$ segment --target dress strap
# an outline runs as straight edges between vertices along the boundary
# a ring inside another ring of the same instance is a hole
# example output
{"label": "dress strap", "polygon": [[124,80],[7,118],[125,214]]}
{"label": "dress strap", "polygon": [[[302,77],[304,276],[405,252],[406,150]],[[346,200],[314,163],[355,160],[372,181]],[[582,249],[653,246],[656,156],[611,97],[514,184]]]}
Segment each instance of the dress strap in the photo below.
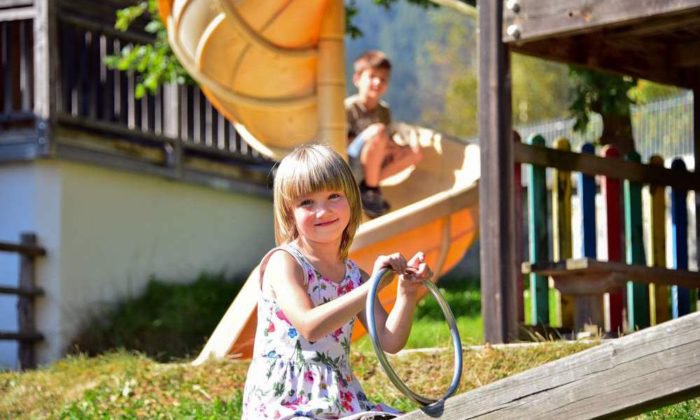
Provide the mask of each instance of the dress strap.
{"label": "dress strap", "polygon": [[[282,251],[286,252],[292,256],[305,272],[308,262],[298,249],[291,244],[287,243],[272,249],[263,257],[259,266],[259,273],[258,280],[260,289],[262,290],[262,284],[264,272],[266,268],[268,261],[272,254],[278,251]],[[305,275],[304,278],[304,283],[305,285],[309,282]]]}

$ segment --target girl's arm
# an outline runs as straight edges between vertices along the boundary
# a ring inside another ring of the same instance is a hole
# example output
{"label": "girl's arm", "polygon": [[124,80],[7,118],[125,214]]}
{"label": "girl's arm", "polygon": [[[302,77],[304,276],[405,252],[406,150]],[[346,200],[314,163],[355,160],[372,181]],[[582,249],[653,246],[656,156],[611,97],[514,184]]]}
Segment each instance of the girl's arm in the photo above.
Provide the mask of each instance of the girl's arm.
{"label": "girl's arm", "polygon": [[315,307],[307,293],[304,271],[292,256],[286,252],[276,252],[271,255],[263,276],[263,290],[271,288],[277,303],[291,323],[306,340],[315,341],[343,326],[363,309],[370,285],[365,283],[342,296],[327,303]]}
{"label": "girl's arm", "polygon": [[[392,354],[401,350],[405,345],[411,330],[414,312],[416,307],[418,290],[422,286],[421,281],[432,276],[432,272],[425,262],[423,253],[418,252],[407,264],[407,268],[403,270],[405,274],[400,275],[397,287],[397,297],[393,308],[388,316],[377,300],[375,304],[375,312],[374,316],[380,344],[383,350]],[[364,309],[359,317],[364,326],[367,327],[367,318]],[[383,266],[375,264],[375,272]]]}

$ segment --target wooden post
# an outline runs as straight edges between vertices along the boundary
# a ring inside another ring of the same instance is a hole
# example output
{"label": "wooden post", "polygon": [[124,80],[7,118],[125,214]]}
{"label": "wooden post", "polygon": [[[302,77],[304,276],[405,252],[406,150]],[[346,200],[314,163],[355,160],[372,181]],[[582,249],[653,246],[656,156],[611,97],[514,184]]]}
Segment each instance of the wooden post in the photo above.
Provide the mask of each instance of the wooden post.
{"label": "wooden post", "polygon": [[[688,243],[687,230],[688,226],[687,207],[687,190],[673,187],[671,194],[672,232],[673,256],[674,268],[678,270],[688,270]],[[672,303],[673,318],[677,318],[681,316],[686,315],[691,311],[690,304],[691,298],[690,289],[678,286],[672,286]],[[671,168],[675,170],[686,170],[686,165],[682,159],[678,158],[673,160]]]}
{"label": "wooden post", "polygon": [[34,0],[34,6],[35,10],[34,25],[34,112],[36,116],[36,122],[37,144],[44,153],[48,153],[53,145],[50,142],[54,124],[56,105],[57,75],[59,74],[57,70],[57,34],[55,12],[56,2],[52,0]]}
{"label": "wooden post", "polygon": [[[522,164],[518,162],[514,162],[514,192],[513,196],[514,204],[515,226],[514,237],[516,261],[516,267],[520,267],[523,262],[525,257],[524,250],[524,243],[525,239],[524,230],[526,225],[525,220],[525,214],[523,204]],[[515,270],[516,296],[517,320],[518,324],[524,324],[524,279],[521,270]],[[521,143],[522,139],[520,135],[517,131],[513,130],[513,139],[514,143]]]}
{"label": "wooden post", "polygon": [[[651,262],[653,267],[666,267],[666,213],[665,186],[656,184],[650,184],[649,188],[650,204],[651,208],[650,227],[650,237]],[[651,324],[655,325],[670,319],[670,311],[668,287],[660,284],[650,284],[649,287]],[[656,155],[650,156],[649,165],[663,166],[664,162],[663,157]]]}
{"label": "wooden post", "polygon": [[[549,241],[547,217],[547,202],[546,167],[538,165],[530,164],[528,168],[528,193],[529,233],[529,256],[531,262],[545,262],[549,260]],[[549,288],[547,276],[530,273],[530,290],[531,312],[530,320],[532,325],[549,325]],[[545,147],[545,139],[540,135],[533,135],[528,138],[528,144],[536,146]]]}
{"label": "wooden post", "polygon": [[[581,205],[582,225],[581,223],[582,243],[582,251],[584,257],[593,258],[597,258],[597,253],[596,208],[595,204],[596,196],[596,190],[595,177],[582,173],[578,173],[578,179],[579,197]],[[582,295],[576,297],[576,311],[575,320],[576,330],[592,330],[596,332],[604,327],[603,300],[601,295]],[[595,149],[593,144],[587,143],[581,147],[581,154],[595,155]]]}
{"label": "wooden post", "polygon": [[[35,296],[32,294],[20,294],[18,297],[18,325],[19,331],[18,352],[19,366],[21,370],[31,369],[36,367],[35,342],[27,337],[36,334],[35,316],[34,318],[35,309],[34,302]],[[26,290],[35,290],[36,281],[35,264],[35,256],[22,253],[20,253],[19,282],[19,288]],[[28,246],[37,246],[37,241],[36,235],[32,233],[23,233],[21,236],[21,244]],[[25,336],[24,340],[21,336]]]}
{"label": "wooden post", "polygon": [[[602,192],[604,196],[606,205],[608,261],[618,262],[622,262],[622,238],[620,196],[620,180],[607,176],[603,176],[602,183]],[[609,292],[609,315],[610,331],[615,337],[623,332],[623,315],[625,295],[623,289]],[[603,148],[602,152],[604,157],[610,159],[619,159],[620,156],[618,151],[613,145],[608,145]]]}
{"label": "wooden post", "polygon": [[[693,90],[693,139],[694,149],[693,147],[694,165],[693,172],[696,174],[700,172],[700,83],[696,82],[696,86]],[[694,190],[695,204],[695,217],[696,239],[696,257],[698,267],[700,267],[700,190]]]}
{"label": "wooden post", "polygon": [[[554,185],[552,189],[552,243],[553,257],[554,261],[559,261],[568,259],[572,257],[573,248],[572,233],[572,190],[571,171],[555,168],[553,172]],[[574,299],[571,295],[561,294],[560,299],[561,326],[573,329],[575,328],[574,317]],[[554,141],[553,147],[558,150],[571,151],[571,146],[569,141],[564,138],[559,138]]]}
{"label": "wooden post", "polygon": [[[624,191],[626,252],[628,264],[645,264],[645,254],[643,242],[643,237],[641,191],[642,187],[640,183],[625,180]],[[627,301],[629,328],[632,331],[650,326],[648,285],[629,281],[627,285]],[[631,151],[625,156],[627,160],[639,163],[642,159],[637,151]]]}
{"label": "wooden post", "polygon": [[515,261],[513,195],[513,149],[511,119],[511,86],[509,64],[509,50],[502,40],[503,0],[482,0],[479,6],[479,46],[480,50],[479,69],[479,131],[482,171],[479,185],[480,197],[481,288],[482,296],[482,311],[485,341],[492,343],[506,342],[517,337],[517,323],[515,291]]}

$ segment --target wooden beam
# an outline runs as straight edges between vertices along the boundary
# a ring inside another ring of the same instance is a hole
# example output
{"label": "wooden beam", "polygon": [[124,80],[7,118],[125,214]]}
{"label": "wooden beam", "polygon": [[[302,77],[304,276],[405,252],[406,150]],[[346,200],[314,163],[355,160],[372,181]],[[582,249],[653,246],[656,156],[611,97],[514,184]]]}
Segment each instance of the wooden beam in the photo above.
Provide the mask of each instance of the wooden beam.
{"label": "wooden beam", "polygon": [[700,176],[695,172],[682,172],[660,167],[631,162],[620,159],[611,164],[610,160],[593,155],[570,152],[520,143],[515,143],[514,148],[514,154],[516,162],[533,164],[573,171],[578,171],[588,175],[604,175],[619,179],[627,179],[633,181],[678,187],[690,190],[700,190]]}
{"label": "wooden beam", "polygon": [[700,66],[700,54],[697,52],[700,51],[700,39],[692,42],[685,42],[681,44],[677,44],[673,46],[670,52],[670,56],[672,64],[677,67],[696,67]]}
{"label": "wooden beam", "polygon": [[671,286],[676,285],[691,288],[700,288],[700,273],[686,270],[678,270],[634,264],[628,264],[610,261],[600,261],[588,258],[576,258],[553,262],[524,262],[521,267],[524,274],[535,273],[552,277],[557,285],[567,283],[582,283],[575,286],[578,291],[571,291],[566,293],[578,294],[603,293],[625,285],[627,281]]}
{"label": "wooden beam", "polygon": [[431,410],[431,416],[419,410],[406,414],[402,419],[430,419],[440,412],[442,419],[492,418],[497,419],[508,418],[559,419],[622,418],[649,411],[666,405],[700,396],[700,313],[695,313],[646,329],[618,339],[607,341],[598,346],[507,378],[449,399],[441,406]]}
{"label": "wooden beam", "polygon": [[479,187],[480,195],[480,223],[482,311],[484,330],[484,341],[492,343],[503,343],[517,338],[517,319],[515,245],[513,239],[515,235],[515,223],[513,201],[513,167],[511,113],[511,89],[508,48],[501,41],[503,0],[482,0],[479,5],[479,46],[480,50],[479,71],[479,130],[482,171]]}
{"label": "wooden beam", "polygon": [[37,296],[44,295],[43,289],[39,288],[34,288],[30,289],[11,287],[4,286],[0,286],[0,294],[5,294],[27,296]]}
{"label": "wooden beam", "polygon": [[8,252],[21,254],[34,257],[39,256],[45,256],[46,252],[44,248],[40,246],[36,245],[19,244],[13,243],[4,242],[0,242],[0,252]]}
{"label": "wooden beam", "polygon": [[672,20],[677,16],[700,9],[700,0],[618,0],[614,1],[600,0],[517,0],[507,2],[511,7],[504,12],[502,39],[506,43],[530,41],[558,35],[590,32],[602,27],[611,28],[619,25],[645,21],[651,17],[666,17]]}
{"label": "wooden beam", "polygon": [[688,79],[684,72],[684,68],[676,64],[671,57],[673,53],[672,47],[659,42],[642,39],[635,39],[624,41],[617,39],[608,39],[604,33],[557,38],[550,40],[540,40],[512,46],[512,51],[545,59],[583,66],[589,68],[642,78],[660,83],[685,87],[689,87]]}
{"label": "wooden beam", "polygon": [[3,22],[19,20],[24,20],[33,19],[35,15],[34,7],[29,6],[27,7],[16,8],[8,9],[0,9],[0,21]]}

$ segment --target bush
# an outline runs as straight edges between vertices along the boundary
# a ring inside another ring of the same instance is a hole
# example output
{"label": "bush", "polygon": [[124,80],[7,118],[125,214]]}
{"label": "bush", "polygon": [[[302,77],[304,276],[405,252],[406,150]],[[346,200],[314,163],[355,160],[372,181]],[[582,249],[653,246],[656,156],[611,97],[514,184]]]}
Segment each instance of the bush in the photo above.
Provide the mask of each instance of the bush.
{"label": "bush", "polygon": [[154,278],[150,280],[142,296],[127,299],[95,314],[86,321],[71,346],[71,352],[95,355],[116,349],[141,352],[159,361],[166,361],[191,357],[201,349],[243,284],[242,280],[227,279],[221,274],[202,273],[192,284],[170,284]]}

